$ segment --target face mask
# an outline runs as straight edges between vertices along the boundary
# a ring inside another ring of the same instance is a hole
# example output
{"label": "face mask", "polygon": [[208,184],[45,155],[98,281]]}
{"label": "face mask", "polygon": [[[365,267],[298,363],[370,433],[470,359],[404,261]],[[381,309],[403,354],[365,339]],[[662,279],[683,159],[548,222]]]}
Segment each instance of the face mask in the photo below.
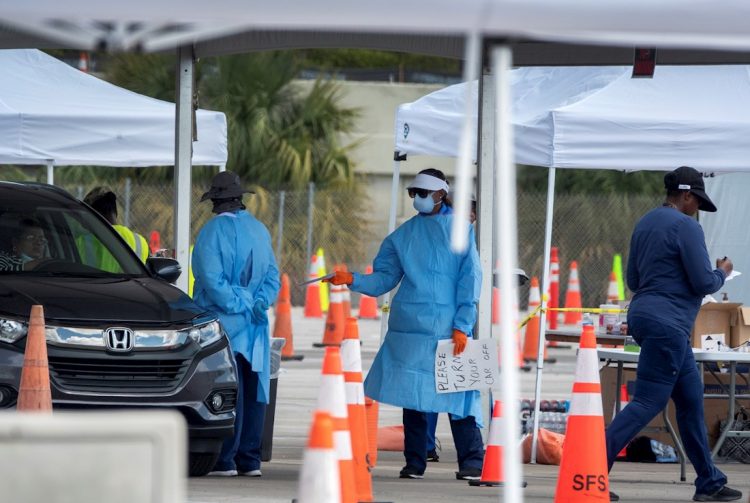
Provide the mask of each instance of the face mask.
{"label": "face mask", "polygon": [[35,259],[29,256],[22,252],[20,258],[22,263],[25,264]]}
{"label": "face mask", "polygon": [[436,204],[434,202],[432,196],[432,192],[423,198],[416,194],[413,201],[413,207],[420,213],[427,214],[431,214]]}

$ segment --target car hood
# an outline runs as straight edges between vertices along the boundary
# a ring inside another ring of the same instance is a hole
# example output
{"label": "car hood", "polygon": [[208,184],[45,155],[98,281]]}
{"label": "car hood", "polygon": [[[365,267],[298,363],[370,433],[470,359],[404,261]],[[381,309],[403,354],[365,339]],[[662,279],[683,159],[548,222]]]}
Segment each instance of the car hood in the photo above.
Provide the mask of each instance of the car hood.
{"label": "car hood", "polygon": [[43,306],[47,324],[63,323],[72,326],[94,326],[102,324],[116,324],[162,326],[191,324],[196,318],[208,318],[212,315],[199,307],[183,292],[161,280],[150,278],[108,278],[40,277],[28,275],[11,276],[0,277],[0,314],[15,317],[28,318],[32,304],[38,304]]}

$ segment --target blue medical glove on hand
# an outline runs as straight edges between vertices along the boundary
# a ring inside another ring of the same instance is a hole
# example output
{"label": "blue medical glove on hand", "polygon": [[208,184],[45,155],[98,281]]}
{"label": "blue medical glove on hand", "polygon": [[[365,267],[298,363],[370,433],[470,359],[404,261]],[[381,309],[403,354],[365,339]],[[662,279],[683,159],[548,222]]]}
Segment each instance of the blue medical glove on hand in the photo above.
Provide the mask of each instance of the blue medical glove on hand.
{"label": "blue medical glove on hand", "polygon": [[259,324],[269,323],[268,322],[267,312],[268,306],[265,301],[261,299],[257,299],[254,303],[251,310],[251,318],[254,323]]}

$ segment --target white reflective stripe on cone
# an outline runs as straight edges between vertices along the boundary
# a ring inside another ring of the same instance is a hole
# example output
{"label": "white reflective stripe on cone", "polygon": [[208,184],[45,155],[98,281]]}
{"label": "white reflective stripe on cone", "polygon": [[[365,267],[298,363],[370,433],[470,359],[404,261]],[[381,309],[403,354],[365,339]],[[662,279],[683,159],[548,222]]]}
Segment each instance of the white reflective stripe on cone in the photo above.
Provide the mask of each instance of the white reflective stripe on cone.
{"label": "white reflective stripe on cone", "polygon": [[345,392],[344,379],[342,375],[323,375],[321,385],[320,392],[318,397],[317,408],[330,413],[333,418],[338,418],[347,417],[347,410]]}
{"label": "white reflective stripe on cone", "polygon": [[298,503],[341,503],[339,476],[339,464],[334,450],[309,448],[304,451],[303,465],[301,470],[298,495],[297,499]]}
{"label": "white reflective stripe on cone", "polygon": [[593,349],[584,348],[579,350],[579,353],[577,359],[577,363],[575,377],[575,382],[582,383],[600,383],[599,370],[599,360],[597,350]]}
{"label": "white reflective stripe on cone", "polygon": [[365,397],[362,382],[357,382],[355,383],[346,383],[346,399],[348,405],[365,405]]}
{"label": "white reflective stripe on cone", "polygon": [[602,401],[601,394],[597,393],[582,393],[573,393],[569,413],[569,419],[573,416],[603,416]]}
{"label": "white reflective stripe on cone", "polygon": [[341,303],[342,301],[342,295],[340,291],[336,289],[332,289],[330,292],[330,303]]}
{"label": "white reflective stripe on cone", "polygon": [[359,352],[359,340],[355,339],[344,339],[341,344],[341,348],[342,368],[344,372],[362,372],[361,358]]}
{"label": "white reflective stripe on cone", "polygon": [[333,431],[334,443],[334,447],[338,460],[352,460],[353,458],[350,433],[347,429],[346,431]]}
{"label": "white reflective stripe on cone", "polygon": [[488,446],[492,445],[497,446],[503,446],[502,435],[502,418],[492,418],[490,426],[490,430],[489,435],[487,441]]}

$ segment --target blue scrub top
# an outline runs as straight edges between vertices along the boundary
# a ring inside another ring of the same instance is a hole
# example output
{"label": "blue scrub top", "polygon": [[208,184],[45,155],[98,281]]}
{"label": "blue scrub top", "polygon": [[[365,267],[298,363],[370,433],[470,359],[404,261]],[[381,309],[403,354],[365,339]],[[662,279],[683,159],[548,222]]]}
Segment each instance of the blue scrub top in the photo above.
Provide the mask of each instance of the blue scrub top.
{"label": "blue scrub top", "polygon": [[262,299],[268,307],[276,301],[280,287],[279,272],[272,249],[271,238],[266,227],[245,210],[223,213],[212,218],[199,233],[192,256],[192,265],[195,278],[194,301],[200,306],[216,313],[229,337],[233,352],[245,358],[259,376],[257,400],[266,404],[269,400],[270,374],[270,346],[268,322],[257,324],[251,319],[251,310],[256,299]]}
{"label": "blue scrub top", "polygon": [[400,285],[392,303],[387,333],[364,383],[366,395],[378,401],[400,407],[426,412],[448,412],[459,418],[474,416],[481,425],[480,395],[477,391],[439,394],[435,390],[434,365],[437,341],[451,338],[454,328],[470,335],[476,321],[478,300],[481,284],[481,271],[472,226],[469,226],[469,247],[463,254],[456,254],[450,250],[450,238],[453,215],[445,204],[437,215],[419,214],[407,221],[385,239],[373,263],[373,273],[368,275],[354,273],[350,289],[371,296],[379,296]]}

